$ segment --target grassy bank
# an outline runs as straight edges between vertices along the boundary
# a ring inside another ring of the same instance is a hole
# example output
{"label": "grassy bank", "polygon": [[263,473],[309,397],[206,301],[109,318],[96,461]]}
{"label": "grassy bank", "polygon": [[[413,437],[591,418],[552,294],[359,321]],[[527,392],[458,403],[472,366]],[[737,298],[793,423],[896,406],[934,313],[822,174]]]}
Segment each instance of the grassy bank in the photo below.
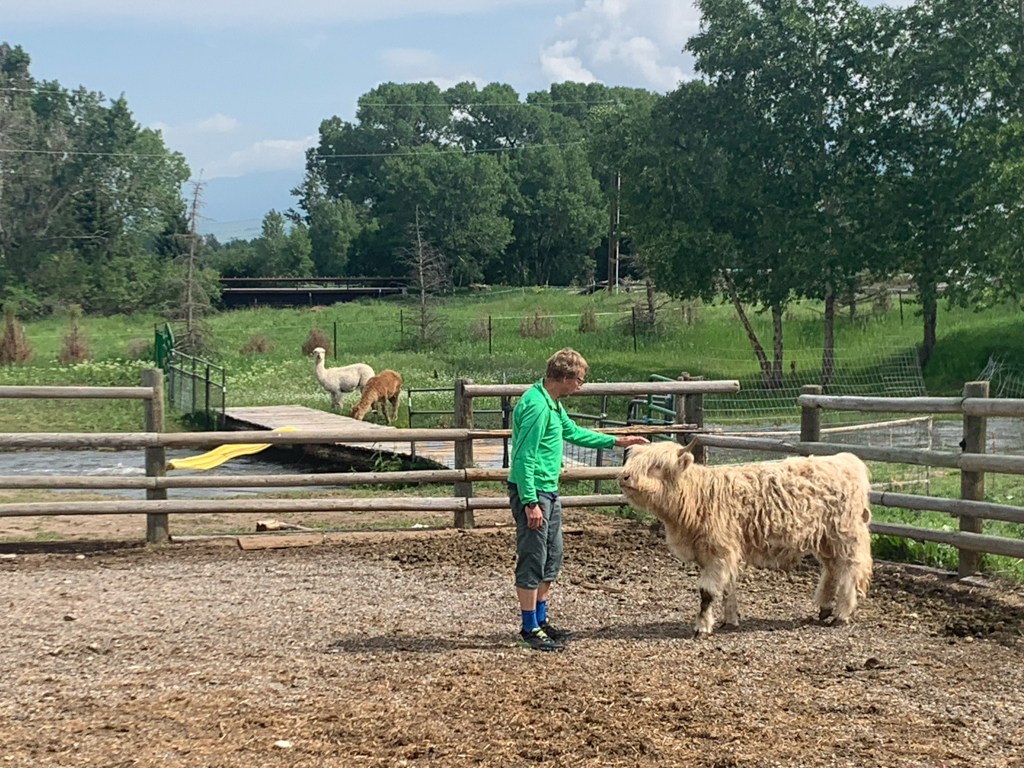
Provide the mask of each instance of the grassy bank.
{"label": "grassy bank", "polygon": [[[561,289],[508,289],[473,293],[445,301],[436,311],[444,326],[444,339],[436,348],[417,350],[413,343],[416,305],[407,300],[366,301],[321,308],[237,310],[210,317],[211,360],[227,367],[230,406],[292,403],[327,409],[330,401],[313,377],[311,360],[301,354],[301,346],[315,327],[338,341],[327,362],[329,366],[365,361],[378,370],[389,367],[403,374],[407,387],[448,387],[460,376],[482,383],[535,381],[542,374],[544,359],[561,346],[574,346],[591,361],[591,380],[641,380],[652,374],[675,377],[682,371],[712,379],[740,379],[746,391],[758,388],[759,370],[749,342],[730,305],[698,306],[663,300],[656,328],[633,327],[631,309],[642,297],[635,294],[580,296]],[[94,361],[66,367],[56,361],[68,322],[57,317],[26,325],[26,333],[35,355],[29,365],[0,367],[0,384],[137,384],[157,319],[153,316],[85,318],[82,322]],[[977,378],[992,355],[1024,372],[1024,312],[1009,306],[980,313],[944,308],[938,322],[938,347],[923,374],[924,388],[932,395],[957,395],[964,381]],[[903,306],[861,307],[855,320],[844,313],[836,322],[837,363],[850,385],[883,386],[884,369],[898,363],[909,377],[920,376],[910,364],[922,330],[909,300]],[[47,404],[0,401],[1,431],[127,429],[142,422],[133,404]],[[820,305],[796,304],[784,319],[786,387],[818,381],[823,336]],[[770,319],[756,314],[751,318],[762,342],[770,348]],[[243,354],[243,347],[258,335],[269,349],[257,355]],[[593,311],[598,331],[586,333],[579,331],[582,313]],[[523,323],[541,327],[542,338],[523,337]]]}

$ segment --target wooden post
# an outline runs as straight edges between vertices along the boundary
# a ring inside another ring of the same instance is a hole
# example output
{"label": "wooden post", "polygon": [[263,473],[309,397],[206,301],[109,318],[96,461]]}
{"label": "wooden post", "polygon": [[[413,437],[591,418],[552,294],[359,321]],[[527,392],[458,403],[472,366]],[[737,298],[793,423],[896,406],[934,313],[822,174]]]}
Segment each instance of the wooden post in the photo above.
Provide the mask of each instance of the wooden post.
{"label": "wooden post", "polygon": [[490,356],[492,353],[492,316],[488,314],[488,350]]}
{"label": "wooden post", "polygon": [[[816,407],[803,407],[801,411],[801,419],[800,438],[801,442],[820,442],[821,432],[821,410]],[[819,385],[802,385],[800,395],[821,395],[824,389]]]}
{"label": "wooden post", "polygon": [[338,358],[338,338],[337,334],[338,326],[336,319],[333,323],[333,343],[334,359],[337,360]]}
{"label": "wooden post", "polygon": [[[692,424],[702,428],[704,424],[703,393],[695,393],[676,398],[676,423]],[[706,464],[708,456],[707,445],[697,445],[693,451],[695,463]],[[683,381],[703,381],[703,376],[691,376],[686,372],[682,372],[676,380]],[[687,435],[687,442],[692,439],[693,435]],[[680,412],[680,399],[682,408]]]}
{"label": "wooden post", "polygon": [[[145,432],[164,432],[164,407],[163,372],[158,369],[145,369],[142,374],[142,385],[153,388],[153,398],[144,401],[145,423]],[[146,541],[150,544],[167,544],[170,540],[168,517],[167,513],[151,514],[147,513],[147,524]],[[155,447],[145,449],[145,469],[147,477],[161,477],[165,476],[166,454],[164,447]],[[167,500],[166,489],[146,489],[146,500]]]}
{"label": "wooden post", "polygon": [[210,364],[207,363],[205,373],[205,418],[204,429],[209,430],[212,428],[210,414],[210,390],[211,386],[210,373]]}
{"label": "wooden post", "polygon": [[[986,452],[987,419],[983,417],[965,415],[963,419],[963,441],[962,446],[965,453],[982,454]],[[975,472],[961,471],[961,500],[983,501],[985,497],[985,472]],[[958,574],[961,578],[972,575],[979,569],[981,556],[978,552],[961,549],[958,552]],[[963,391],[964,398],[987,398],[989,394],[989,382],[985,381],[966,382]],[[983,518],[959,516],[959,531],[975,533],[983,533]]]}
{"label": "wooden post", "polygon": [[[465,387],[473,383],[471,379],[458,379],[455,384],[455,402],[453,427],[461,429],[471,429],[473,425],[473,398],[465,395]],[[473,444],[471,439],[456,441],[454,448],[454,461],[455,469],[465,469],[473,466]],[[472,509],[468,509],[455,511],[454,524],[456,528],[474,528],[474,514]],[[471,498],[473,494],[473,486],[471,482],[455,482],[454,487],[454,495],[458,497]]]}
{"label": "wooden post", "polygon": [[635,353],[637,350],[637,341],[636,318],[636,310],[635,305],[632,309],[632,331],[634,351]]}
{"label": "wooden post", "polygon": [[[502,422],[502,429],[510,429],[512,408],[510,396],[502,396],[501,400]],[[510,459],[509,452],[510,439],[507,437],[503,437],[503,451],[502,468],[508,468]]]}

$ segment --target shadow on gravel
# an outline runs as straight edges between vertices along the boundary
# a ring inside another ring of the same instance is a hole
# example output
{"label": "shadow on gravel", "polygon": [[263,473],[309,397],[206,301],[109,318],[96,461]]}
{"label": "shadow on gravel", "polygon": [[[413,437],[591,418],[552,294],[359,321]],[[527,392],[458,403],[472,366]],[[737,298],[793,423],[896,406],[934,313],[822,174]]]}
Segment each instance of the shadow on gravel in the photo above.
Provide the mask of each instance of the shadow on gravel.
{"label": "shadow on gravel", "polygon": [[[694,632],[691,621],[681,622],[663,622],[603,627],[596,630],[574,632],[574,639],[579,640],[587,639],[606,640],[694,639]],[[802,620],[742,619],[739,628],[716,627],[715,636],[724,635],[741,635],[765,632],[785,631],[807,626],[818,626],[817,622],[809,618]]]}
{"label": "shadow on gravel", "polygon": [[125,550],[140,550],[145,548],[145,542],[137,540],[126,541],[112,540],[76,540],[72,541],[43,541],[21,542],[0,542],[0,554],[73,554],[103,552]]}
{"label": "shadow on gravel", "polygon": [[514,647],[514,637],[511,632],[484,636],[463,636],[459,637],[445,636],[429,637],[375,636],[342,637],[330,643],[326,649],[326,653],[372,653],[401,651],[419,653],[445,653],[462,650],[506,651]]}

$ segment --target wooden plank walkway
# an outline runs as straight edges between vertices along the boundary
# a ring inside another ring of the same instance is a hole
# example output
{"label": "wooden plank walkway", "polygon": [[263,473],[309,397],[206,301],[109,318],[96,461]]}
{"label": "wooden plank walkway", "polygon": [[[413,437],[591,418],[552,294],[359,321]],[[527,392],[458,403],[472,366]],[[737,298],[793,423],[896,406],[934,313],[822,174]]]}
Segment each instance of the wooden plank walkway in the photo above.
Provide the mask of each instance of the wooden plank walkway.
{"label": "wooden plank walkway", "polygon": [[[381,431],[381,441],[370,443],[336,443],[348,450],[365,452],[367,456],[376,453],[382,453],[411,458],[414,450],[416,458],[428,460],[440,468],[454,468],[454,443],[442,441],[421,441],[416,443],[387,441],[387,435],[394,427],[356,420],[349,417],[296,405],[281,406],[225,408],[226,427],[234,429],[264,429],[271,430],[289,426],[299,429],[321,430],[328,429],[360,429]],[[499,439],[474,440],[474,464],[480,468],[502,468],[503,441]]]}

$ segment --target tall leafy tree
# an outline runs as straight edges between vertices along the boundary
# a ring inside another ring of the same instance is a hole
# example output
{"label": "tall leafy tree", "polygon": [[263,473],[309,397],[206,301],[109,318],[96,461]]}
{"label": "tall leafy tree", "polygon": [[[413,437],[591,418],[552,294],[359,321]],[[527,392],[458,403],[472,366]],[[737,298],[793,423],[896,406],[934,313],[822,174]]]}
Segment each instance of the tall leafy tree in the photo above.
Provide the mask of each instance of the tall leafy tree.
{"label": "tall leafy tree", "polygon": [[180,186],[189,176],[183,157],[166,149],[158,132],[138,126],[124,98],[111,100],[82,87],[70,92],[55,82],[37,82],[29,72],[30,57],[20,48],[2,44],[0,48],[0,235],[0,289],[7,295],[19,295],[26,305],[42,311],[47,303],[77,303],[90,310],[125,311],[155,304],[162,293],[172,256],[158,247],[162,236],[181,219],[184,208]]}
{"label": "tall leafy tree", "polygon": [[[1012,171],[1020,137],[1012,126],[1021,119],[1021,77],[1024,73],[1024,9],[1004,2],[972,3],[965,0],[921,0],[904,10],[903,32],[894,60],[893,122],[898,130],[893,160],[886,166],[890,210],[895,213],[901,248],[900,268],[911,274],[918,287],[923,327],[920,361],[927,364],[935,345],[940,286],[946,284],[952,301],[973,302],[999,264],[999,255],[1014,238],[1013,228],[1020,219],[1021,190]],[[996,199],[992,193],[998,189],[1003,199]]]}

